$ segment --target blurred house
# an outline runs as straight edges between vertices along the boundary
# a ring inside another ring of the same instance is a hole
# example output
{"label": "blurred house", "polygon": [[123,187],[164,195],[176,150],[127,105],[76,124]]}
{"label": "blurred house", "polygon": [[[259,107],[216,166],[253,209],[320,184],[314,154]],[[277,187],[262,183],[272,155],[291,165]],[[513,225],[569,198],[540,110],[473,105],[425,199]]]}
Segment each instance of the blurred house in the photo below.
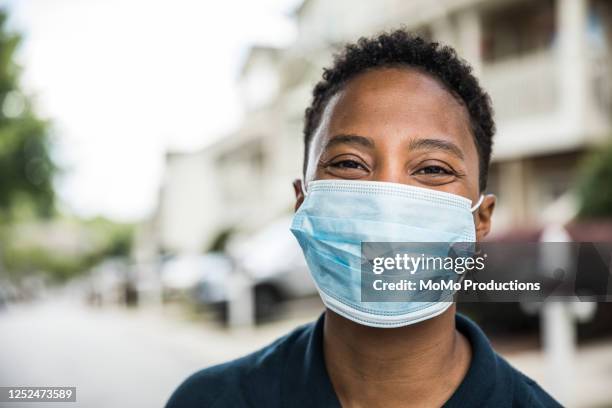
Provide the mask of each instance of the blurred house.
{"label": "blurred house", "polygon": [[[166,169],[156,215],[159,246],[169,252],[187,253],[200,252],[214,246],[223,235],[233,231],[254,232],[264,225],[292,211],[293,197],[291,183],[299,174],[301,163],[301,118],[308,92],[305,86],[307,82],[300,74],[302,63],[288,58],[286,50],[264,47],[254,47],[250,51],[242,70],[239,84],[247,113],[239,130],[198,152],[183,154],[169,153],[166,158]],[[300,84],[304,89],[296,93],[293,87]],[[296,68],[287,68],[286,63]]]}
{"label": "blurred house", "polygon": [[344,42],[402,25],[424,36],[455,47],[460,55],[470,62],[493,100],[498,128],[488,189],[499,197],[495,226],[498,232],[520,224],[537,224],[546,208],[571,215],[572,205],[560,205],[558,201],[566,199],[577,162],[588,149],[611,137],[612,81],[610,59],[612,44],[612,3],[605,0],[447,0],[434,2],[426,0],[336,1],[306,0],[294,12],[299,35],[287,50],[257,46],[252,48],[241,73],[240,86],[243,92],[246,114],[240,129],[201,151],[188,154],[168,154],[166,172],[157,217],[161,247],[176,252],[201,251],[211,246],[222,233],[231,229],[254,230],[291,210],[293,203],[291,180],[301,176],[302,156],[302,118],[312,87],[320,77],[322,67],[331,62],[331,56]]}

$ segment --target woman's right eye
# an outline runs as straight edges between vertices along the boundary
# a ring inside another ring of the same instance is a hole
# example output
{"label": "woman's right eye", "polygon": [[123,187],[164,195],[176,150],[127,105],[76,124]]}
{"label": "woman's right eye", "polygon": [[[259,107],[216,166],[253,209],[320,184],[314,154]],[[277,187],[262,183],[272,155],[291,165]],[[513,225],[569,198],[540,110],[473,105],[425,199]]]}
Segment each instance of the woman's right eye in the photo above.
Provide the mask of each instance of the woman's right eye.
{"label": "woman's right eye", "polygon": [[348,160],[343,160],[329,164],[332,167],[344,169],[364,169],[365,171],[365,166],[364,166],[360,163],[354,160],[350,160],[346,159]]}
{"label": "woman's right eye", "polygon": [[338,158],[334,161],[331,161],[325,166],[329,174],[340,178],[351,179],[355,179],[362,178],[368,175],[369,169],[366,164],[359,160],[348,158]]}

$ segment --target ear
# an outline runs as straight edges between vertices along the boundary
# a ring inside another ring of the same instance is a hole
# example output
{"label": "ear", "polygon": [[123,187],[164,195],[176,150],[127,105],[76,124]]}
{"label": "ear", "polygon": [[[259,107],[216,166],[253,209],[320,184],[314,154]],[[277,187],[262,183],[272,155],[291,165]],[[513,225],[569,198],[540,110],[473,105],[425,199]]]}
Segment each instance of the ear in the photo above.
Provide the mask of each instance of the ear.
{"label": "ear", "polygon": [[477,242],[483,241],[484,239],[489,233],[491,229],[492,216],[494,209],[496,201],[496,197],[492,194],[487,194],[484,198],[482,203],[475,215],[476,231]]}
{"label": "ear", "polygon": [[297,211],[303,202],[305,197],[304,192],[302,188],[302,183],[300,179],[295,179],[292,184],[293,186],[296,199],[294,210]]}

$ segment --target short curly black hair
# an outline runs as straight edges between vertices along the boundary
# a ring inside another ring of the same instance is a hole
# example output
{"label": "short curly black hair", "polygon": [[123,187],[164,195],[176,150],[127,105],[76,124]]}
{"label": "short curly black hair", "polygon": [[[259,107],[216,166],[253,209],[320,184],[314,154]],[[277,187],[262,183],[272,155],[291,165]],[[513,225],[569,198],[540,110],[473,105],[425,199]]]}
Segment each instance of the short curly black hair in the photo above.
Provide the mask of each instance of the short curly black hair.
{"label": "short curly black hair", "polygon": [[371,38],[362,37],[357,42],[345,45],[342,51],[335,55],[332,66],[323,70],[322,78],[313,89],[311,105],[305,110],[304,135],[304,173],[306,172],[309,147],[314,134],[320,123],[322,114],[328,101],[350,80],[359,74],[372,69],[387,67],[407,67],[421,70],[439,81],[466,107],[469,114],[471,128],[479,156],[479,187],[482,192],[486,186],[495,129],[491,100],[472,73],[472,69],[469,64],[459,57],[453,48],[428,41],[403,29],[399,29],[391,32],[385,32]]}

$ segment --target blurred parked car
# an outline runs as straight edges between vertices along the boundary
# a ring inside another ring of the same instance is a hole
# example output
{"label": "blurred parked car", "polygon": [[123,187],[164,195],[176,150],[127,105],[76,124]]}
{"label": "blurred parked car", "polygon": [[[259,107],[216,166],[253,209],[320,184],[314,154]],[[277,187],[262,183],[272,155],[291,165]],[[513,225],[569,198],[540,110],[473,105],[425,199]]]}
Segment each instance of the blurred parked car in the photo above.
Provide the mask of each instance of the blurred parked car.
{"label": "blurred parked car", "polygon": [[224,274],[231,270],[231,262],[229,258],[221,253],[209,253],[202,255],[185,255],[175,257],[165,262],[161,269],[161,283],[164,299],[168,300],[191,292],[202,282],[207,279],[220,273]]}
{"label": "blurred parked car", "polygon": [[264,320],[272,318],[281,310],[281,303],[287,300],[316,294],[316,290],[308,271],[300,246],[289,230],[292,218],[283,218],[271,224],[252,236],[240,240],[229,247],[228,251],[234,262],[234,268],[219,269],[206,275],[199,284],[194,292],[195,299],[199,304],[212,306],[222,311],[222,318],[226,315],[228,296],[227,285],[230,280],[230,273],[243,273],[251,283],[255,301],[255,316],[257,320]]}
{"label": "blurred parked car", "polygon": [[1,310],[7,307],[8,303],[12,300],[11,297],[11,290],[9,286],[8,282],[2,281],[0,281],[0,310]]}
{"label": "blurred parked car", "polygon": [[[540,315],[528,305],[506,302],[481,304],[460,302],[457,307],[459,311],[468,315],[477,321],[481,328],[492,335],[535,333],[539,332]],[[600,219],[591,221],[573,221],[564,226],[572,240],[576,242],[612,242],[612,219]],[[612,332],[612,302],[600,302],[592,319],[578,324],[578,336],[579,340],[601,336],[610,336]],[[488,237],[487,241],[499,243],[534,242],[539,242],[542,236],[543,228],[535,226],[526,228],[516,228]],[[525,257],[524,253],[511,253],[511,247],[509,247],[508,257]]]}
{"label": "blurred parked car", "polygon": [[8,279],[0,279],[0,309],[7,307],[9,303],[18,302],[21,298],[20,293],[17,287],[11,283]]}
{"label": "blurred parked car", "polygon": [[118,258],[111,258],[102,262],[93,268],[90,273],[88,300],[90,304],[96,305],[130,303],[134,302],[136,297],[133,281],[130,275],[130,269],[125,259]]}
{"label": "blurred parked car", "polygon": [[131,275],[134,281],[134,285],[137,292],[139,302],[150,303],[156,304],[161,301],[162,290],[160,273],[161,274],[162,259],[156,259],[158,260],[143,262],[145,261],[135,262],[130,265]]}

